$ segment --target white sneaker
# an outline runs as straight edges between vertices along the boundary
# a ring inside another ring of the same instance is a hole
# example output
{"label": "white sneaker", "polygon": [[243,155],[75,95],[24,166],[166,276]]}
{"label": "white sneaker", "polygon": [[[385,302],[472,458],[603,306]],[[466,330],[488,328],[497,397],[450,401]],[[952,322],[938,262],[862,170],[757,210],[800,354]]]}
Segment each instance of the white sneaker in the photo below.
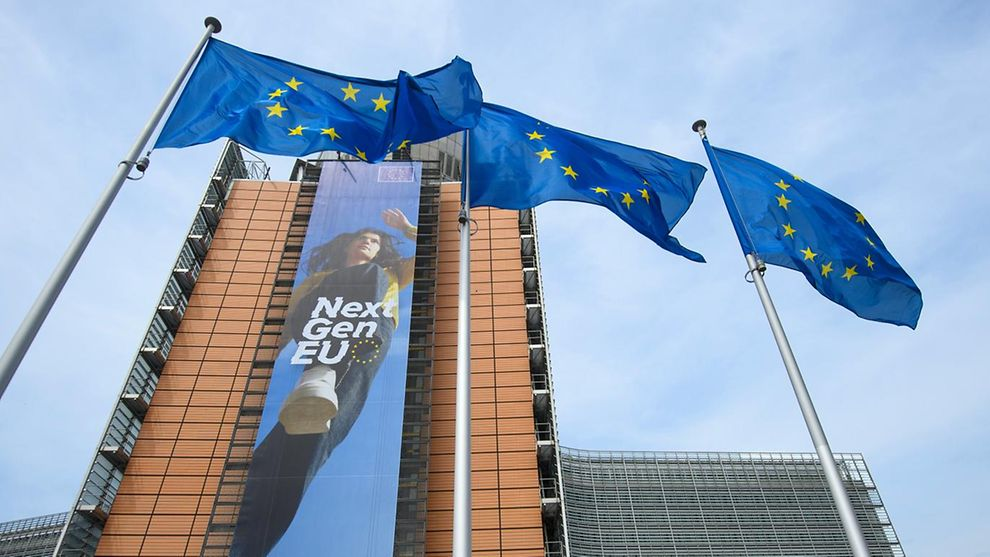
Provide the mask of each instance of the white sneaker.
{"label": "white sneaker", "polygon": [[338,413],[338,401],[335,389],[336,372],[327,366],[316,366],[305,371],[297,385],[286,398],[279,412],[279,419],[288,434],[293,435],[326,433],[329,429],[330,420]]}

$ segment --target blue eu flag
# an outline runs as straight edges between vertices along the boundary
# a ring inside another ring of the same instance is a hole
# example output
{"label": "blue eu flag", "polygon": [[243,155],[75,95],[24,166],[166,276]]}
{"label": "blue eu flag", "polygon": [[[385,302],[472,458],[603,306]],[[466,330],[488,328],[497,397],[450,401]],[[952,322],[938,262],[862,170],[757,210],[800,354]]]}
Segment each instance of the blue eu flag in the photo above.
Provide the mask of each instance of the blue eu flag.
{"label": "blue eu flag", "polygon": [[482,92],[469,63],[459,58],[440,68],[415,76],[402,71],[396,80],[381,81],[341,76],[293,64],[274,58],[253,53],[215,39],[210,39],[195,70],[182,93],[157,142],[156,147],[185,147],[227,137],[249,148],[270,154],[298,156],[325,150],[343,151],[370,162],[380,161],[390,152],[413,143],[429,141],[474,126],[480,115]]}
{"label": "blue eu flag", "polygon": [[743,251],[754,254],[765,262],[800,271],[821,294],[866,319],[916,327],[922,307],[922,297],[919,289],[886,248],[862,212],[795,175],[766,162],[744,154],[712,147],[706,140],[705,144]]}
{"label": "blue eu flag", "polygon": [[470,200],[472,205],[521,210],[554,200],[578,201],[603,206],[664,249],[702,263],[701,255],[680,245],[670,232],[689,207],[705,173],[705,167],[659,153],[585,135],[555,127],[516,111],[485,102],[478,125],[470,131]]}

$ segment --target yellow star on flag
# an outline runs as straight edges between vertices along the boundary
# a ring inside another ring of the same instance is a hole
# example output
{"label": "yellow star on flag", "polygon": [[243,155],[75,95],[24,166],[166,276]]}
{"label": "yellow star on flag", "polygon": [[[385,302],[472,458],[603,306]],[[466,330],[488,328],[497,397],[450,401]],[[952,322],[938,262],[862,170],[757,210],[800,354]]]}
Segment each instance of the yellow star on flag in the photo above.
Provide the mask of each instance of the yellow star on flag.
{"label": "yellow star on flag", "polygon": [[821,265],[821,274],[824,278],[828,278],[829,273],[833,272],[832,263],[833,262],[828,262],[828,263]]}
{"label": "yellow star on flag", "polygon": [[377,99],[372,99],[372,101],[375,105],[374,111],[379,111],[387,112],[387,105],[392,101],[384,99],[383,93],[381,93]]}
{"label": "yellow star on flag", "polygon": [[865,258],[868,268],[872,270],[874,268],[875,262],[872,260],[871,255],[868,254]]}
{"label": "yellow star on flag", "polygon": [[793,179],[797,181],[801,182],[805,181],[799,175],[793,174],[792,175]]}
{"label": "yellow star on flag", "polygon": [[792,202],[792,200],[786,198],[783,192],[780,196],[775,198],[778,202],[778,205],[786,210],[788,209],[788,204]]}
{"label": "yellow star on flag", "polygon": [[357,88],[354,88],[352,84],[349,81],[346,88],[341,88],[341,90],[344,94],[343,100],[345,101],[349,99],[357,103],[356,94],[361,90]]}
{"label": "yellow star on flag", "polygon": [[289,82],[285,82],[285,84],[295,91],[298,91],[298,87],[303,84],[303,82],[297,81],[295,77],[292,77]]}
{"label": "yellow star on flag", "polygon": [[538,132],[534,130],[533,132],[527,134],[529,140],[541,140],[545,137],[543,134],[539,134]]}
{"label": "yellow star on flag", "polygon": [[362,160],[367,160],[366,156],[366,152],[362,151],[359,149],[355,147],[356,152],[356,156]]}
{"label": "yellow star on flag", "polygon": [[266,107],[269,112],[268,117],[276,116],[281,118],[283,112],[287,110],[287,108],[282,106],[279,101],[275,103],[277,104]]}
{"label": "yellow star on flag", "polygon": [[809,260],[813,261],[818,254],[813,252],[809,246],[804,250],[799,250],[804,256],[804,260]]}
{"label": "yellow star on flag", "polygon": [[331,140],[336,140],[342,138],[336,131],[334,127],[325,129],[321,129],[321,135],[326,135],[330,136]]}
{"label": "yellow star on flag", "polygon": [[280,88],[277,88],[277,89],[268,95],[269,99],[269,100],[273,100],[278,97],[282,96],[282,95],[287,91]]}
{"label": "yellow star on flag", "polygon": [[792,228],[790,224],[788,223],[783,225],[782,225],[784,229],[784,236],[787,237],[792,237],[792,239],[796,231],[796,229]]}
{"label": "yellow star on flag", "polygon": [[642,184],[645,185],[649,185],[648,181],[645,179],[643,179]]}
{"label": "yellow star on flag", "polygon": [[864,215],[860,212],[856,212],[855,214],[856,222],[865,226],[866,220]]}
{"label": "yellow star on flag", "polygon": [[300,125],[296,126],[298,127],[293,128],[289,128],[289,132],[288,135],[291,136],[302,136],[303,134],[304,127]]}
{"label": "yellow star on flag", "polygon": [[548,159],[552,159],[552,154],[556,152],[545,147],[542,151],[536,152],[535,154],[540,157],[540,163],[541,163]]}
{"label": "yellow star on flag", "polygon": [[564,170],[564,174],[565,176],[569,176],[573,179],[576,180],[578,173],[576,173],[570,165],[569,165],[565,167],[563,166],[559,167],[563,170]]}
{"label": "yellow star on flag", "polygon": [[596,193],[603,194],[603,195],[608,196],[608,190],[599,186],[600,187],[596,187],[592,190]]}
{"label": "yellow star on flag", "polygon": [[648,203],[650,202],[650,197],[649,192],[646,188],[642,189],[636,190],[640,192],[642,198]]}
{"label": "yellow star on flag", "polygon": [[846,267],[844,274],[841,276],[848,281],[850,281],[852,277],[859,274],[856,270],[856,264],[851,267]]}
{"label": "yellow star on flag", "polygon": [[874,242],[868,237],[865,237],[867,241],[870,246],[875,248],[876,246]]}
{"label": "yellow star on flag", "polygon": [[631,196],[628,192],[624,192],[623,197],[621,201],[622,204],[626,205],[627,209],[627,211],[634,202],[633,198]]}
{"label": "yellow star on flag", "polygon": [[411,142],[407,138],[400,143],[400,144],[397,149],[400,150],[410,146]]}
{"label": "yellow star on flag", "polygon": [[785,183],[783,179],[782,179],[777,182],[773,184],[785,191],[791,187],[789,184]]}

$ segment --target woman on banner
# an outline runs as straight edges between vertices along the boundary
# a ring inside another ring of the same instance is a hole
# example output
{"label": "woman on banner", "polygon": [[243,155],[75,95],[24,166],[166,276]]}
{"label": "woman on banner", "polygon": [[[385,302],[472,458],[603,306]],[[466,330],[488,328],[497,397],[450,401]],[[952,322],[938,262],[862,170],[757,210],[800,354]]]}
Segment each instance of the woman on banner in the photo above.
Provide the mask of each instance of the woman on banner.
{"label": "woman on banner", "polygon": [[[370,387],[389,348],[398,320],[398,293],[413,281],[414,257],[401,258],[391,234],[375,228],[365,228],[355,232],[342,234],[312,251],[307,264],[308,277],[294,289],[279,346],[283,349],[295,341],[297,361],[307,361],[299,382],[286,398],[279,412],[279,421],[255,450],[246,481],[244,496],[230,553],[232,557],[265,557],[289,527],[310,482],[330,456],[335,447],[346,437],[363,409]],[[319,320],[329,331],[329,320],[316,316],[320,307],[326,311],[320,315],[333,316],[334,331],[374,331],[344,342],[325,355],[300,349],[318,328],[312,323]],[[399,209],[387,209],[380,214],[384,223],[415,242],[417,230]]]}

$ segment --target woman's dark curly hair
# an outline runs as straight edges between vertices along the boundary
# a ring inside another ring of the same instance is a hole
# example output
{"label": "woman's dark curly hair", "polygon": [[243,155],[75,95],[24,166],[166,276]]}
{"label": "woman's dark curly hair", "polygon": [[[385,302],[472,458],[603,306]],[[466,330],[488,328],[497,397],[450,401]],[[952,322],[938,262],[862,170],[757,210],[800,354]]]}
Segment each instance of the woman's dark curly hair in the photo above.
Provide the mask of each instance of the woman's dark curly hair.
{"label": "woman's dark curly hair", "polygon": [[312,250],[307,267],[309,273],[313,273],[340,269],[346,267],[348,246],[357,238],[366,233],[376,234],[380,239],[380,249],[372,262],[384,267],[389,267],[399,264],[401,256],[395,246],[396,240],[392,235],[382,230],[374,228],[364,228],[352,233],[342,233],[330,241]]}

